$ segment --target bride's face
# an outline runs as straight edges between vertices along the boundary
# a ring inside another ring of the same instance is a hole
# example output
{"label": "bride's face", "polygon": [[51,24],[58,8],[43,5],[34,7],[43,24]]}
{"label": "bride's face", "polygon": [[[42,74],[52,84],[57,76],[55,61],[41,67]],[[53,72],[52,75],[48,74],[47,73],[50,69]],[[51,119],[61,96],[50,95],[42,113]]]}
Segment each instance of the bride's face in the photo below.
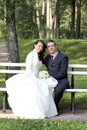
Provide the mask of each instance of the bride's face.
{"label": "bride's face", "polygon": [[43,50],[43,44],[40,42],[38,42],[35,46],[35,48],[38,54],[39,53]]}

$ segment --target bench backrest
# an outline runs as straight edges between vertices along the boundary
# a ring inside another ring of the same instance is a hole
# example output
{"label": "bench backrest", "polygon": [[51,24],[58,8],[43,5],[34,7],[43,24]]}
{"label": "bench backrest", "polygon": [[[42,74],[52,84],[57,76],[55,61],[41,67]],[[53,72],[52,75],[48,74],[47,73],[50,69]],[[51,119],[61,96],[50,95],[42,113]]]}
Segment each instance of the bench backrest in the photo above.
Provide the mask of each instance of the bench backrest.
{"label": "bench backrest", "polygon": [[[85,64],[70,64],[69,63],[68,68],[71,70],[68,70],[68,74],[71,75],[71,88],[74,88],[74,79],[75,77],[73,76],[82,76],[87,75],[87,65]],[[70,69],[70,68],[71,68],[72,69]]]}
{"label": "bench backrest", "polygon": [[[1,69],[0,68],[0,73],[6,73],[13,74],[20,73],[24,73],[26,66],[26,63],[0,63],[0,67],[6,67]],[[9,67],[22,67],[24,68],[24,70],[20,69],[21,70],[16,69],[16,70],[11,69],[11,68],[9,70]]]}
{"label": "bench backrest", "polygon": [[[82,69],[80,68],[85,69],[87,69],[87,65],[83,64],[70,64],[69,63],[68,68],[71,68],[71,70],[68,70],[68,74],[73,75],[87,75],[87,71],[83,71],[79,70],[79,71],[73,69],[79,68]],[[26,63],[0,63],[0,66],[3,67],[22,67],[26,68]],[[15,70],[17,71],[10,69],[11,70],[5,69],[0,69],[0,73],[22,73],[25,71],[23,70]]]}
{"label": "bench backrest", "polygon": [[[75,75],[87,75],[87,71],[86,68],[87,70],[87,65],[83,64],[70,64],[69,63],[68,68],[72,68],[70,69],[72,70],[68,71],[68,74]],[[80,69],[81,70],[74,70],[76,69]],[[82,70],[81,69],[86,69],[84,71]]]}
{"label": "bench backrest", "polygon": [[[0,73],[13,74],[20,73],[24,73],[24,72],[26,68],[26,63],[0,63],[0,68],[3,67],[7,67],[4,69],[5,68],[0,69]],[[74,75],[87,75],[87,65],[83,64],[69,64],[68,67],[69,68],[67,73],[69,74],[67,75],[71,75],[71,88],[74,88]],[[25,69],[19,69],[21,70],[16,69],[18,70],[9,69],[9,67],[22,67]],[[84,69],[86,70],[83,70]]]}

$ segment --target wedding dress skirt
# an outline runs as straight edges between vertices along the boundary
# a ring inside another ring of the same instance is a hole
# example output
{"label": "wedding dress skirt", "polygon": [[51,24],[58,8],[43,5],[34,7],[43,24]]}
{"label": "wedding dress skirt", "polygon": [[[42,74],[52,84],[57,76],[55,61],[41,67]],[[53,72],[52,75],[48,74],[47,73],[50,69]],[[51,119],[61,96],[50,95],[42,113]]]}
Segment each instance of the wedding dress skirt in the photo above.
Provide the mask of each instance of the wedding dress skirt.
{"label": "wedding dress skirt", "polygon": [[14,115],[19,117],[20,118],[38,119],[42,119],[46,117],[50,117],[54,116],[58,114],[57,111],[53,98],[52,93],[53,87],[54,87],[57,85],[57,81],[53,78],[52,77],[45,79],[44,78],[42,79],[35,77],[32,73],[30,74],[29,72],[29,74],[25,72],[24,74],[18,74],[13,76],[6,81],[6,85],[8,96],[8,101],[10,106],[12,110]]}

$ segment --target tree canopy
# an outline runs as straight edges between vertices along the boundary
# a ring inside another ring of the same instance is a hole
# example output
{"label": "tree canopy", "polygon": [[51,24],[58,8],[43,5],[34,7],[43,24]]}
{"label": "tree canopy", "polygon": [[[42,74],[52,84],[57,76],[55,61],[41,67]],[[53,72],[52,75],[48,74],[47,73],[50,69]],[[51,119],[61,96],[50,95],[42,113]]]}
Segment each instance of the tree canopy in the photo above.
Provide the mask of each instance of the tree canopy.
{"label": "tree canopy", "polygon": [[[87,15],[86,11],[87,9],[86,4],[87,6],[87,1],[85,0],[69,0],[71,1],[65,0],[43,0],[14,0],[15,2],[15,24],[17,31],[17,33],[18,37],[25,38],[45,38],[43,37],[50,38],[86,38],[87,36]],[[1,33],[3,37],[4,36],[6,31],[6,3],[10,4],[7,0],[0,0],[0,35]],[[9,13],[13,11],[12,7],[9,12]],[[10,2],[13,2],[13,0],[10,0]]]}

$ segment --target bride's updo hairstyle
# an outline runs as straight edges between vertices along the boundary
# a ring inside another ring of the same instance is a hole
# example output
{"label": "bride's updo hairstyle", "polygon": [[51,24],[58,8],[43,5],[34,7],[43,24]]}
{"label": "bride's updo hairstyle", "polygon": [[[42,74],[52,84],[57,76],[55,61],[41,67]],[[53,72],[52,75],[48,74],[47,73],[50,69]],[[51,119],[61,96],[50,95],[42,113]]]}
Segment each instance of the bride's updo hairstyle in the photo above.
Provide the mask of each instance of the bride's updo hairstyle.
{"label": "bride's updo hairstyle", "polygon": [[43,44],[43,49],[39,54],[38,52],[39,60],[42,61],[43,61],[45,50],[46,52],[46,43],[42,40],[38,40],[33,44],[36,45],[39,43],[39,42]]}

